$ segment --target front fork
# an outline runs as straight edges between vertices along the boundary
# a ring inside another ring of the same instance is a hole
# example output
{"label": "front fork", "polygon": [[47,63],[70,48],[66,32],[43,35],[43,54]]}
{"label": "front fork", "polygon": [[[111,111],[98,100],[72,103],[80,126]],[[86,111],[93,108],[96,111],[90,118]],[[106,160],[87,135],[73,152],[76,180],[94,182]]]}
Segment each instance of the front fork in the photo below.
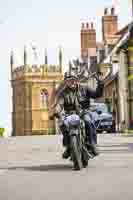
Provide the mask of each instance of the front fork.
{"label": "front fork", "polygon": [[81,133],[80,129],[78,128],[71,128],[69,133],[70,135],[69,136],[71,141],[71,137],[73,137],[75,135],[77,139],[79,151],[81,151],[82,147]]}

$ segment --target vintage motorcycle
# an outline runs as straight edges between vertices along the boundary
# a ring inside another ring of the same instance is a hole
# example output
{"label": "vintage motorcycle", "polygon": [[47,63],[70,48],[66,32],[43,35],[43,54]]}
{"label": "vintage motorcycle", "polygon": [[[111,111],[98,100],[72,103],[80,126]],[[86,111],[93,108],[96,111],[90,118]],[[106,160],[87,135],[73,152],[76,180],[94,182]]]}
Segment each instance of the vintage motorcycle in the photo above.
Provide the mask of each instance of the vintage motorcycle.
{"label": "vintage motorcycle", "polygon": [[88,139],[86,138],[85,127],[84,121],[82,119],[79,115],[75,114],[71,114],[66,116],[64,122],[65,122],[65,126],[67,129],[67,133],[70,135],[68,135],[70,143],[70,160],[72,160],[73,164],[73,168],[76,170],[81,170],[84,166],[84,168],[88,166],[88,160],[91,158],[93,158],[93,156],[89,150],[88,145],[90,144],[87,144]]}
{"label": "vintage motorcycle", "polygon": [[[94,157],[91,153],[91,146],[89,149],[89,144],[87,144],[88,139],[85,137],[87,137],[85,131],[85,126],[84,122],[80,116],[74,113],[65,117],[65,121],[68,129],[67,132],[69,134],[70,142],[70,151],[71,159],[73,162],[73,166],[75,170],[80,170],[84,167],[87,167],[88,165],[88,161],[89,159]],[[82,72],[84,71],[82,69],[80,74],[82,78],[79,77],[80,81],[87,81],[94,76],[96,79],[97,80],[98,80],[98,76],[96,72],[90,74],[92,75],[85,77],[84,77]],[[62,84],[58,89],[56,93],[56,95],[62,90],[63,86]]]}

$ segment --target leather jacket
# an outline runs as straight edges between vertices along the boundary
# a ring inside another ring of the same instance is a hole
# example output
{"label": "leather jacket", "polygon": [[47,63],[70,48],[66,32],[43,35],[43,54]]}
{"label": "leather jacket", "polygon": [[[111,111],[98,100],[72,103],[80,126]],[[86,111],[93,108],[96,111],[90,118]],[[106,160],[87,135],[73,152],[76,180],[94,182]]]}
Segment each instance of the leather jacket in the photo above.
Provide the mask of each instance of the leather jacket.
{"label": "leather jacket", "polygon": [[66,114],[71,112],[74,111],[78,114],[81,110],[88,109],[89,109],[90,105],[90,98],[98,98],[102,96],[103,95],[103,91],[104,85],[102,81],[99,81],[98,80],[96,89],[94,90],[86,86],[83,86],[79,85],[79,87],[74,91],[71,90],[67,88],[63,88],[65,89],[60,93],[59,97],[58,102],[55,109],[55,113],[57,113],[60,117],[66,113]]}

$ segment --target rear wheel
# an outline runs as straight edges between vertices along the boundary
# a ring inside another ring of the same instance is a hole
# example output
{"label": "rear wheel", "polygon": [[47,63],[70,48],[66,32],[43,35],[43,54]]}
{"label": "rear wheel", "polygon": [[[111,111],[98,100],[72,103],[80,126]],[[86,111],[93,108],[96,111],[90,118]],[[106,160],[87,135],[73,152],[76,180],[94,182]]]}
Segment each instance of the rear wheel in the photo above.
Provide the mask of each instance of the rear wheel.
{"label": "rear wheel", "polygon": [[79,143],[78,138],[76,135],[72,135],[74,136],[71,136],[71,146],[72,158],[74,166],[74,169],[77,170],[81,170],[82,168],[81,153],[80,147]]}

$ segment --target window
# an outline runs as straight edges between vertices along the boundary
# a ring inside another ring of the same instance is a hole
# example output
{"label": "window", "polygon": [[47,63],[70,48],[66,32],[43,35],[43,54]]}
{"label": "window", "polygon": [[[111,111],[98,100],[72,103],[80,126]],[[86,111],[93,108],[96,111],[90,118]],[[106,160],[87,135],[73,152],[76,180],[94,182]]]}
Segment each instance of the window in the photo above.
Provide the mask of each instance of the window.
{"label": "window", "polygon": [[41,107],[45,109],[48,109],[48,91],[46,89],[42,89],[41,92]]}

